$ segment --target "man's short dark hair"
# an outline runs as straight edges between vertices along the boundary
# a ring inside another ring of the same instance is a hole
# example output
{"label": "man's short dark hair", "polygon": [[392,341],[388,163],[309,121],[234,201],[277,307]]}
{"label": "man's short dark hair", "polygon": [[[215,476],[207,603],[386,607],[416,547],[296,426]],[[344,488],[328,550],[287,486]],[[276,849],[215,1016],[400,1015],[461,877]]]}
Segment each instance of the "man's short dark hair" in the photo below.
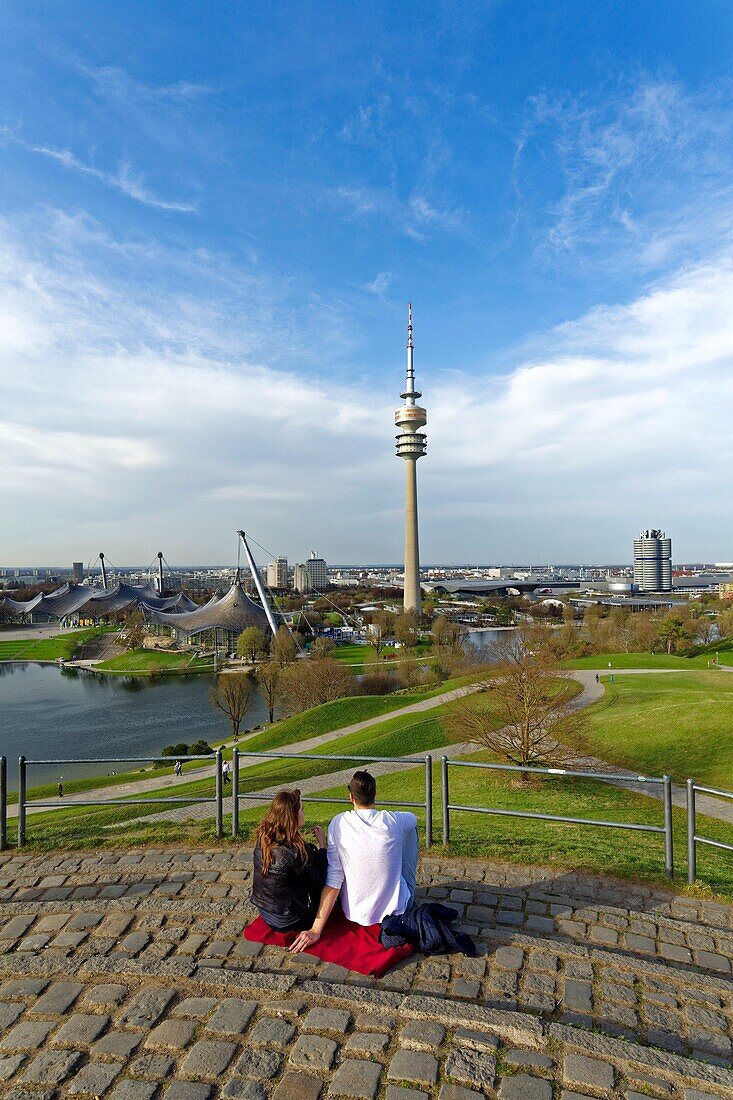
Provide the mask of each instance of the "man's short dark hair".
{"label": "man's short dark hair", "polygon": [[366,806],[370,806],[374,803],[376,795],[376,780],[368,771],[356,771],[353,776],[348,786],[348,788],[355,802],[359,805]]}

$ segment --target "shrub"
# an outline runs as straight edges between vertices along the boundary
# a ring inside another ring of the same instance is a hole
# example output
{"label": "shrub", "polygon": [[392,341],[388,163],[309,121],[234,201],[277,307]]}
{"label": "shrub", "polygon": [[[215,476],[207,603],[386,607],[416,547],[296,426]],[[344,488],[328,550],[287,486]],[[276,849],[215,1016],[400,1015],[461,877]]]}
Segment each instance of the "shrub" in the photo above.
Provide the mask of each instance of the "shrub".
{"label": "shrub", "polygon": [[214,750],[205,740],[200,739],[190,746],[190,755],[214,755]]}
{"label": "shrub", "polygon": [[379,671],[364,676],[360,683],[360,693],[364,695],[381,696],[388,694],[396,690],[399,685],[398,679],[393,675],[388,674],[387,672]]}

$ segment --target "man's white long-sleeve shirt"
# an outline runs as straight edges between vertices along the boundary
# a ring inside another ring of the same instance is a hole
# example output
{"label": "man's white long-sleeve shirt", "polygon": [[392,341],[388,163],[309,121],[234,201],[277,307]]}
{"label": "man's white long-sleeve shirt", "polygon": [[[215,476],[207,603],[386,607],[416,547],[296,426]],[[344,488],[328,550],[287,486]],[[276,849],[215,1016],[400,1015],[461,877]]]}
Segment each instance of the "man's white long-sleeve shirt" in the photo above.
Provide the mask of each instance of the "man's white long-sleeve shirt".
{"label": "man's white long-sleeve shirt", "polygon": [[328,829],[328,869],[326,885],[341,890],[341,904],[347,919],[364,926],[381,923],[386,915],[404,912],[410,900],[410,892],[402,876],[403,836],[417,827],[417,818],[413,813],[357,808],[335,816]]}

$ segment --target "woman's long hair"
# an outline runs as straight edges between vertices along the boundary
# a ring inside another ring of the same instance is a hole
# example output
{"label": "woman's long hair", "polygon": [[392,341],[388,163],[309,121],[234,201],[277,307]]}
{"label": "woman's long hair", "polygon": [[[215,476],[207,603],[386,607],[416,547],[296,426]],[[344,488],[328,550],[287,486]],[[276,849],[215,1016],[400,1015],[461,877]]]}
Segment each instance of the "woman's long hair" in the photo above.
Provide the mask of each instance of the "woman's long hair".
{"label": "woman's long hair", "polygon": [[299,831],[298,819],[301,802],[300,791],[296,789],[283,789],[275,795],[267,812],[259,825],[256,835],[256,842],[260,847],[262,855],[262,873],[267,876],[271,864],[273,847],[280,846],[296,849],[302,859],[303,863],[307,863],[307,852],[305,843]]}

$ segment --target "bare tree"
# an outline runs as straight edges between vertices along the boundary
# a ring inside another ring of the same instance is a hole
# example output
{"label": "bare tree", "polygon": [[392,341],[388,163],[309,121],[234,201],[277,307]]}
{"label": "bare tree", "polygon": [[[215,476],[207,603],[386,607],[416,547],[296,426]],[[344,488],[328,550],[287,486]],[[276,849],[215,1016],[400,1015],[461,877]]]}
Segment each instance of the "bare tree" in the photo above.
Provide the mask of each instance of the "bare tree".
{"label": "bare tree", "polygon": [[431,629],[431,635],[434,651],[439,654],[451,654],[457,656],[462,655],[462,648],[467,636],[467,629],[460,624],[450,621],[444,614],[434,616]]}
{"label": "bare tree", "polygon": [[336,647],[335,643],[330,639],[326,637],[320,637],[316,639],[311,648],[311,656],[316,659],[322,659],[328,657],[332,657]]}
{"label": "bare tree", "polygon": [[122,636],[129,650],[133,651],[142,648],[145,640],[145,623],[142,611],[138,610],[133,610],[125,618]]}
{"label": "bare tree", "polygon": [[271,651],[273,659],[283,668],[287,665],[295,661],[297,657],[297,646],[293,636],[287,626],[283,624],[278,629],[277,633],[273,639]]}
{"label": "bare tree", "polygon": [[416,613],[411,610],[407,610],[397,617],[394,628],[395,637],[404,649],[411,649],[416,647],[419,641],[419,625]]}
{"label": "bare tree", "polygon": [[519,630],[510,635],[505,635],[493,650],[498,661],[490,680],[486,681],[487,692],[462,698],[453,706],[448,720],[453,736],[462,741],[471,741],[490,749],[502,761],[521,766],[546,766],[566,762],[574,758],[572,743],[579,745],[585,724],[585,714],[574,705],[574,693],[570,681],[561,676],[559,667],[546,648],[533,643],[533,630]]}
{"label": "bare tree", "polygon": [[733,608],[728,607],[720,611],[717,617],[718,634],[719,640],[727,639],[733,636]]}
{"label": "bare tree", "polygon": [[304,660],[291,664],[282,671],[281,681],[282,689],[282,698],[289,713],[296,713],[335,699],[356,694],[357,688],[353,675],[348,666],[329,657],[314,660]]}
{"label": "bare tree", "polygon": [[370,640],[378,659],[385,647],[385,641],[394,632],[395,615],[389,612],[381,611],[372,614],[369,634]]}
{"label": "bare tree", "polygon": [[256,673],[257,681],[262,696],[268,709],[269,722],[273,722],[275,709],[280,700],[282,668],[274,659],[261,663]]}
{"label": "bare tree", "polygon": [[254,682],[249,673],[225,673],[218,676],[216,686],[210,688],[210,700],[213,706],[222,711],[229,719],[234,740],[238,740],[241,724],[247,711],[254,688]]}

